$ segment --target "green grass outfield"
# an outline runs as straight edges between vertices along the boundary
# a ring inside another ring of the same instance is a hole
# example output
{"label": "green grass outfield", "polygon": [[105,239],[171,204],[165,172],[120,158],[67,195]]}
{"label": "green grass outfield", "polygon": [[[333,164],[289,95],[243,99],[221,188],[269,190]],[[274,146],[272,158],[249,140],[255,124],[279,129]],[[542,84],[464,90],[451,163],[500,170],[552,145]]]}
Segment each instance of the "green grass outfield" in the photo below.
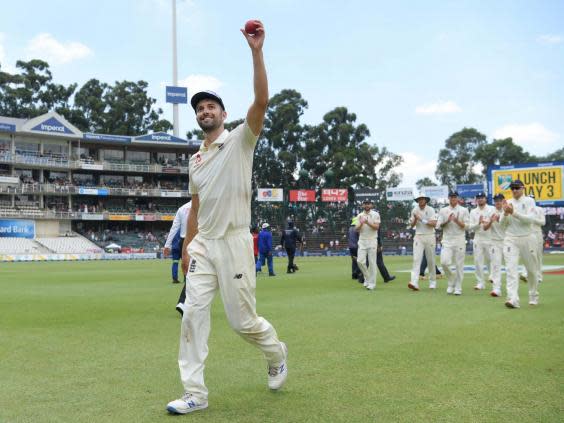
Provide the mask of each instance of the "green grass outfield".
{"label": "green grass outfield", "polygon": [[[347,257],[325,258],[299,259],[300,271],[292,276],[284,273],[285,260],[275,260],[278,277],[259,276],[257,284],[258,311],[275,325],[281,339],[289,345],[289,380],[282,391],[274,394],[266,388],[266,367],[259,351],[243,341],[229,329],[218,294],[212,310],[212,330],[205,378],[210,392],[208,410],[174,418],[165,412],[167,402],[183,394],[176,363],[180,320],[174,308],[180,286],[170,284],[170,261],[42,263],[0,263],[0,422],[169,422],[174,421],[227,422],[564,422],[564,275],[544,276],[539,307],[527,306],[526,284],[521,284],[521,310],[505,309],[503,301],[472,290],[474,279],[467,273],[462,297],[446,296],[444,280],[440,280],[437,293],[424,288],[418,294],[407,290],[408,274],[398,271],[409,268],[411,257],[388,257],[385,262],[398,279],[390,284],[379,283],[375,292],[368,292],[350,278],[350,261]],[[545,264],[564,264],[564,256],[546,256]]]}

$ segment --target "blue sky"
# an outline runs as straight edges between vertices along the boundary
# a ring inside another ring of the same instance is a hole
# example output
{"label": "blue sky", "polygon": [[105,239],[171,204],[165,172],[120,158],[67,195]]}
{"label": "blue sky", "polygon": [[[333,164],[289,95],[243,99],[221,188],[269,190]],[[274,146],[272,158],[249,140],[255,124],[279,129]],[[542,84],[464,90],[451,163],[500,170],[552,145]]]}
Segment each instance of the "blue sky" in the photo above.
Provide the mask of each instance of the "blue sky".
{"label": "blue sky", "polygon": [[[372,133],[369,141],[404,156],[404,186],[423,176],[433,176],[438,153],[448,136],[466,126],[477,128],[490,138],[511,136],[530,152],[541,154],[553,151],[564,144],[564,1],[366,1],[249,0],[204,2],[197,0],[178,0],[179,80],[191,91],[206,88],[214,89],[223,96],[230,119],[244,117],[252,96],[250,51],[238,30],[249,17],[263,19],[267,33],[265,51],[271,95],[285,88],[297,89],[310,104],[303,120],[307,123],[319,123],[325,113],[337,106],[345,106],[357,115],[357,122],[366,124]],[[158,99],[168,119],[172,120],[172,108],[164,103],[164,86],[172,80],[171,49],[171,0],[120,0],[74,1],[31,1],[3,4],[0,31],[0,61],[3,70],[12,70],[17,59],[42,58],[50,62],[56,82],[81,84],[93,77],[108,82],[125,79],[149,81],[151,95]],[[196,127],[193,114],[187,106],[181,106],[181,134]]]}

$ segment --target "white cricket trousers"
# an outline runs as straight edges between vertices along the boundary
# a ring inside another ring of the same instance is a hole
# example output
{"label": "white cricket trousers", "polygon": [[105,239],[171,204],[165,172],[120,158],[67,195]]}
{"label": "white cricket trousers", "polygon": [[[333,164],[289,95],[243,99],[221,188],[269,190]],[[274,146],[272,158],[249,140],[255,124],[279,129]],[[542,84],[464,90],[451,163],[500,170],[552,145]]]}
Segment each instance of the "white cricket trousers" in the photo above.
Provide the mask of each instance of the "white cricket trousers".
{"label": "white cricket trousers", "polygon": [[210,306],[217,290],[219,289],[228,321],[232,328],[246,341],[257,346],[263,353],[269,365],[277,366],[285,360],[285,352],[274,328],[269,322],[256,314],[256,300],[255,293],[256,283],[252,236],[246,228],[229,234],[223,239],[205,239],[198,234],[188,246],[190,260],[186,288],[186,303],[181,325],[179,356],[179,364],[181,380],[185,390],[201,400],[207,399],[208,391],[204,382],[204,365],[208,352],[208,339],[210,331]]}
{"label": "white cricket trousers", "polygon": [[[476,268],[475,272],[477,283],[480,287],[485,287],[485,283],[486,279],[484,267],[490,267],[491,263],[491,259],[490,254],[491,244],[489,241],[485,241],[478,239],[474,239],[473,247],[474,263]],[[491,268],[490,271],[491,274]]]}
{"label": "white cricket trousers", "polygon": [[[365,284],[368,289],[373,289],[376,287],[377,267],[377,241],[375,240],[371,241],[359,240],[358,245],[357,263],[365,279]],[[368,257],[368,266],[367,268],[366,261]]]}
{"label": "white cricket trousers", "polygon": [[[462,292],[462,283],[464,275],[465,243],[457,245],[443,245],[441,249],[440,259],[443,270],[447,278],[448,288],[452,289],[456,292]],[[455,271],[452,271],[452,267],[454,267]]]}
{"label": "white cricket trousers", "polygon": [[[544,241],[542,232],[535,231],[532,233],[537,251],[536,255],[537,257],[537,277],[538,281],[542,282],[542,268],[544,248]],[[522,271],[521,275],[528,279],[528,273],[526,268]]]}
{"label": "white cricket trousers", "polygon": [[501,270],[503,258],[503,240],[492,240],[490,244],[490,257],[491,261],[490,272],[490,278],[493,282],[493,286],[492,290],[498,293],[501,293],[502,286],[501,277]]}
{"label": "white cricket trousers", "polygon": [[435,253],[436,245],[435,233],[429,234],[416,234],[414,238],[413,247],[413,265],[411,275],[411,283],[418,286],[421,262],[424,254],[427,259],[427,266],[429,270],[429,281],[432,282],[436,281]]}
{"label": "white cricket trousers", "polygon": [[518,290],[519,286],[518,267],[520,257],[526,269],[528,276],[527,278],[528,282],[529,300],[538,301],[538,287],[537,268],[538,270],[536,241],[532,233],[531,235],[518,237],[514,236],[506,236],[504,243],[504,258],[506,266],[507,280],[507,299],[512,302],[514,306],[519,306],[519,297]]}

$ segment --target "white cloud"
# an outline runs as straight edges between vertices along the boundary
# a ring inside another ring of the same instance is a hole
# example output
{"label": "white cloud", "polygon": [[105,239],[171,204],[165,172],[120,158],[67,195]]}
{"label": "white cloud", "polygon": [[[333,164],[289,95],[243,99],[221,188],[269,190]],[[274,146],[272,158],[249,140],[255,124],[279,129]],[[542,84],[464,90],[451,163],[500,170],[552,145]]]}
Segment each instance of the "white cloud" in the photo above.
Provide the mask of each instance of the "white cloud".
{"label": "white cloud", "polygon": [[491,136],[495,139],[502,139],[510,137],[513,139],[516,144],[520,145],[532,153],[543,153],[555,147],[555,144],[560,137],[557,133],[551,131],[538,122],[526,124],[509,124],[501,127],[495,130]]}
{"label": "white cloud", "polygon": [[437,164],[437,160],[431,160],[412,152],[404,152],[399,154],[403,159],[402,164],[395,170],[403,174],[401,186],[409,187],[410,186],[415,187],[416,181],[425,177],[429,177],[431,180],[435,180],[435,172]]}
{"label": "white cloud", "polygon": [[4,46],[6,38],[4,33],[0,33],[0,59],[1,71],[13,74],[17,73],[17,69],[13,66],[7,63],[7,59],[6,50]]}
{"label": "white cloud", "polygon": [[564,42],[564,38],[560,35],[552,34],[544,34],[537,37],[537,41],[544,44],[559,44],[563,42]]}
{"label": "white cloud", "polygon": [[189,92],[189,96],[191,96],[197,92],[205,90],[217,91],[224,85],[221,81],[215,77],[210,75],[192,74],[183,79],[178,81],[178,85],[181,86],[187,87]]}
{"label": "white cloud", "polygon": [[454,101],[449,100],[447,101],[441,101],[434,103],[425,105],[417,106],[415,110],[415,114],[426,115],[438,115],[456,113],[463,111]]}
{"label": "white cloud", "polygon": [[30,40],[26,48],[26,52],[29,59],[38,58],[44,59],[51,64],[64,64],[90,56],[94,53],[89,47],[79,42],[69,42],[63,43],[58,41],[50,33],[42,33]]}

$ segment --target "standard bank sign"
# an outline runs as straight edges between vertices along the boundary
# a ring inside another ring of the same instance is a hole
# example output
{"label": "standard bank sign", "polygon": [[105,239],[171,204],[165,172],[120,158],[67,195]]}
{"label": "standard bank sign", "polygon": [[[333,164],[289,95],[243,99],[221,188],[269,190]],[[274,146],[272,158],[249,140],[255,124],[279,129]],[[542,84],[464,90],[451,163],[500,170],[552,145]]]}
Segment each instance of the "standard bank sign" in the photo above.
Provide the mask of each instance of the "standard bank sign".
{"label": "standard bank sign", "polygon": [[53,117],[37,125],[30,130],[50,133],[69,134],[74,134],[72,131],[56,119]]}
{"label": "standard bank sign", "polygon": [[10,220],[0,219],[0,237],[21,238],[26,238],[33,239],[35,236],[35,222],[30,220]]}

